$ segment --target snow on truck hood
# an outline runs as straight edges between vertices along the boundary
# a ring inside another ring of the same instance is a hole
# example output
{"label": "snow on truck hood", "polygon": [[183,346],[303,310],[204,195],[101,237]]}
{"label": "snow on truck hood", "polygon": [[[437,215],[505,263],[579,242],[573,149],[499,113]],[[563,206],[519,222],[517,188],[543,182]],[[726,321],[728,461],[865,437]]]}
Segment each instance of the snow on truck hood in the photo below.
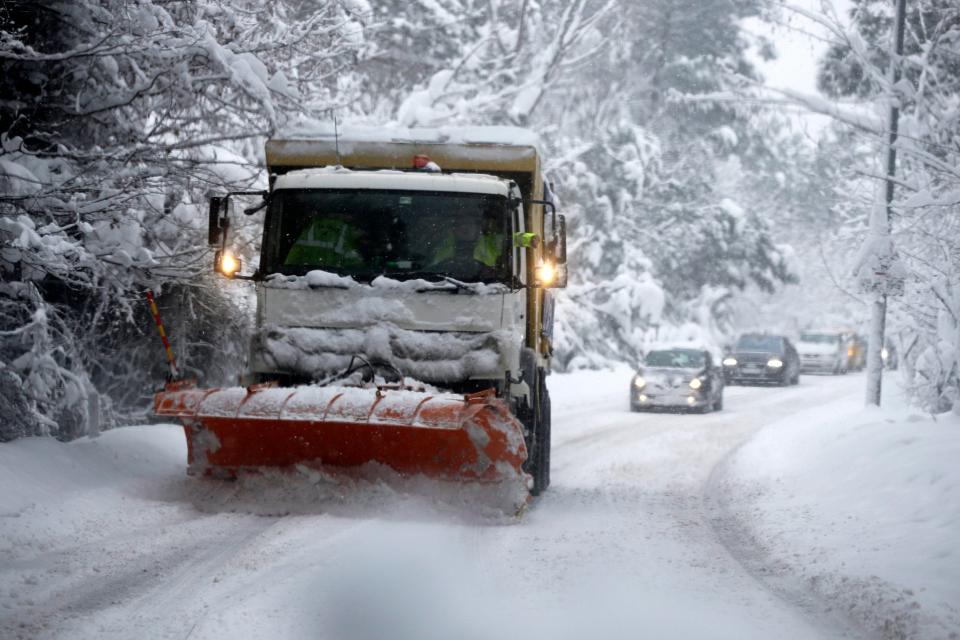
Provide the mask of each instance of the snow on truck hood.
{"label": "snow on truck hood", "polygon": [[500,329],[508,315],[513,315],[517,311],[504,306],[514,306],[516,296],[507,292],[506,288],[499,289],[501,295],[457,294],[449,291],[417,292],[408,287],[386,288],[362,285],[346,288],[320,288],[307,293],[300,289],[271,286],[267,284],[260,289],[261,303],[260,307],[261,321],[265,324],[295,327],[352,328],[388,323],[410,330],[479,332]]}
{"label": "snow on truck hood", "polygon": [[354,355],[361,355],[369,360],[391,363],[407,377],[430,384],[444,384],[473,378],[498,379],[519,350],[520,336],[508,331],[474,332],[443,332],[427,333],[406,330],[387,323],[358,329],[328,329],[320,328],[264,326],[254,334],[253,370],[293,372],[315,377],[346,370]]}
{"label": "snow on truck hood", "polygon": [[268,277],[257,290],[261,300],[261,319],[263,323],[287,326],[342,328],[369,326],[386,322],[411,330],[446,331],[490,331],[501,328],[506,318],[517,312],[513,308],[516,296],[505,285],[498,283],[460,283],[463,292],[457,292],[457,286],[443,281],[430,281],[422,279],[397,280],[380,275],[367,285],[349,277],[314,269],[303,276],[275,274]]}
{"label": "snow on truck hood", "polygon": [[506,197],[509,191],[508,182],[494,176],[481,174],[449,174],[419,173],[390,170],[366,171],[356,171],[338,167],[324,167],[292,171],[278,176],[273,189],[354,189],[430,191],[453,192],[498,195]]}
{"label": "snow on truck hood", "polygon": [[522,294],[499,284],[471,284],[468,292],[443,290],[427,291],[423,288],[441,287],[445,284],[421,280],[399,281],[381,277],[366,285],[332,273],[316,271],[303,276],[272,276],[258,286],[258,330],[254,337],[256,361],[251,364],[258,371],[284,370],[312,374],[344,370],[353,354],[392,362],[408,376],[431,384],[474,378],[496,378],[516,358],[524,331]]}

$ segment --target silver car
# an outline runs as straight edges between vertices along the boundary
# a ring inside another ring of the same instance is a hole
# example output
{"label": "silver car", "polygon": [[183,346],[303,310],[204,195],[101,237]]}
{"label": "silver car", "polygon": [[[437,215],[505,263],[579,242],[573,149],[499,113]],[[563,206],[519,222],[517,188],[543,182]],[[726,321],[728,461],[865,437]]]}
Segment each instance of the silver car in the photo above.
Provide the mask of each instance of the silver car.
{"label": "silver car", "polygon": [[682,410],[705,412],[723,409],[724,374],[708,349],[691,348],[654,349],[646,354],[643,365],[633,377],[630,387],[630,406],[633,411],[641,411],[655,409]]}

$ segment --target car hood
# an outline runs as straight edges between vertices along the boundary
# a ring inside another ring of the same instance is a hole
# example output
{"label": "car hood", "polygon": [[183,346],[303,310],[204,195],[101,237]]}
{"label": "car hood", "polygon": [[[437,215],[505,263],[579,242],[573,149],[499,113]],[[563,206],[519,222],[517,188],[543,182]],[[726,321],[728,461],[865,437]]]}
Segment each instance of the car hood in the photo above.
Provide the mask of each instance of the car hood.
{"label": "car hood", "polygon": [[653,368],[645,368],[639,375],[643,376],[648,382],[664,383],[671,384],[689,381],[695,376],[702,372],[702,369],[665,367],[657,367]]}

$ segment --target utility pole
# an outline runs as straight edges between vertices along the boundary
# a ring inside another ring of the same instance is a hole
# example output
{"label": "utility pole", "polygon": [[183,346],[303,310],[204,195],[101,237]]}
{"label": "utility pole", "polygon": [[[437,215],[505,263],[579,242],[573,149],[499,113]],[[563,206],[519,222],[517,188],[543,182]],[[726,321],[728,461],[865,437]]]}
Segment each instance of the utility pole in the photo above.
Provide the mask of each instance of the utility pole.
{"label": "utility pole", "polygon": [[[883,217],[876,211],[871,216],[871,235],[889,238],[891,231],[892,205],[894,194],[896,167],[896,143],[898,135],[899,103],[894,89],[900,78],[900,60],[902,55],[905,26],[905,10],[906,0],[896,0],[896,13],[894,34],[888,72],[891,91],[888,127],[887,162],[885,197],[886,203]],[[866,405],[880,406],[881,399],[883,363],[881,352],[884,346],[886,313],[888,290],[882,289],[876,292],[872,308],[871,334],[868,346],[867,363],[868,375]]]}

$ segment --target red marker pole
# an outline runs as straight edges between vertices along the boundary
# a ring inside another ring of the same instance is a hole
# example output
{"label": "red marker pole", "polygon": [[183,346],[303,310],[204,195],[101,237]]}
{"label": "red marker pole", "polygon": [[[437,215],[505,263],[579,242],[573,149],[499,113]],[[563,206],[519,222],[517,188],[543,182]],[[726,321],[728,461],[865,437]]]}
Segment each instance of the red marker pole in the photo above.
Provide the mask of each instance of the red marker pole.
{"label": "red marker pole", "polygon": [[168,339],[153,295],[151,291],[147,289],[146,295],[150,308],[151,313],[157,326],[163,345],[165,349],[170,370],[170,379],[175,380],[179,375],[170,343]]}

